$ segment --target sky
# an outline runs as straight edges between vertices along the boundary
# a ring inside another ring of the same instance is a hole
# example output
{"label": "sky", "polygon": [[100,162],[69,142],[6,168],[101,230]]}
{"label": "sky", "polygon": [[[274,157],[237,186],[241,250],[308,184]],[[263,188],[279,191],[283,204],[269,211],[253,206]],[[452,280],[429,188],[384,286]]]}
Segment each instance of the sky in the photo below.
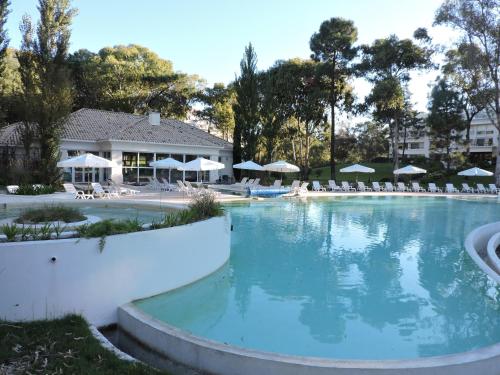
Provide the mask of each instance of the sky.
{"label": "sky", "polygon": [[[310,57],[309,40],[312,34],[318,30],[321,22],[332,17],[341,17],[353,20],[358,29],[358,43],[365,43],[394,34],[401,38],[410,38],[417,27],[427,27],[435,42],[446,44],[452,42],[453,32],[444,28],[431,28],[434,15],[442,0],[232,0],[73,0],[72,5],[79,10],[72,27],[71,51],[83,48],[96,52],[103,47],[121,44],[139,44],[151,49],[161,57],[172,61],[176,70],[191,74],[198,74],[210,84],[217,82],[229,83],[238,74],[240,61],[246,45],[251,41],[257,53],[259,69],[266,69],[277,60],[296,57],[305,58]],[[37,0],[11,0],[12,4],[7,26],[11,40],[11,47],[18,48],[20,44],[19,24],[23,15],[28,14],[37,19]],[[429,89],[428,84],[434,80],[437,72],[416,75],[409,86],[417,109],[425,111]],[[370,86],[362,80],[357,80],[354,85],[358,98],[362,98],[369,92]]]}

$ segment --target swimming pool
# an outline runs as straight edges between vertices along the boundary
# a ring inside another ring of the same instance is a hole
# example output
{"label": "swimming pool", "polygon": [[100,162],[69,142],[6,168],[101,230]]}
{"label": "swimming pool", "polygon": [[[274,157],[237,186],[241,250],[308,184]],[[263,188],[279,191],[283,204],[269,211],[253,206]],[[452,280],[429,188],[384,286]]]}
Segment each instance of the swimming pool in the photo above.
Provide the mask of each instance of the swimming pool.
{"label": "swimming pool", "polygon": [[226,206],[233,225],[230,261],[219,271],[196,283],[172,292],[135,302],[136,306],[151,316],[198,336],[241,347],[285,354],[340,359],[410,359],[464,352],[500,342],[499,288],[475,265],[463,248],[464,237],[477,226],[500,219],[500,207],[496,199],[463,200],[446,198],[381,196],[319,199],[304,202],[281,200]]}

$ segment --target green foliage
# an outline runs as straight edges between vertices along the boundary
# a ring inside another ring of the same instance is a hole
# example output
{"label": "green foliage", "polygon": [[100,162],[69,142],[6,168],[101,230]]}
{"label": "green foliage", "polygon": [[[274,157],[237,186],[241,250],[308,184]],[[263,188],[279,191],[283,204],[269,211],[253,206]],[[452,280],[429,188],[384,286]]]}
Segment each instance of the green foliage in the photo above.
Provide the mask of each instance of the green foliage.
{"label": "green foliage", "polygon": [[141,363],[130,362],[119,359],[115,354],[103,347],[90,331],[86,322],[81,316],[69,315],[63,318],[55,320],[40,320],[33,322],[12,322],[0,321],[0,363],[7,374],[33,374],[37,373],[52,374],[112,375],[116,374],[141,375],[166,374],[149,367]]}
{"label": "green foliage", "polygon": [[96,223],[83,225],[77,228],[77,231],[80,237],[86,238],[103,237],[110,235],[121,234],[142,231],[142,225],[137,219],[117,220],[110,219],[106,219]]}
{"label": "green foliage", "polygon": [[97,54],[84,49],[76,51],[68,58],[76,88],[76,108],[89,107],[131,113],[146,113],[151,110],[160,112],[163,116],[184,119],[190,107],[190,103],[198,93],[200,81],[198,77],[175,72],[171,61],[160,58],[156,53],[142,46],[133,44],[102,48]]}
{"label": "green foliage", "polygon": [[254,159],[257,151],[257,145],[259,134],[259,124],[260,120],[259,109],[259,96],[258,85],[257,62],[257,56],[251,42],[245,49],[244,55],[240,63],[240,75],[236,80],[234,84],[235,96],[235,102],[233,106],[235,117],[235,125],[233,135],[233,162],[238,163],[244,160],[250,160]]}
{"label": "green foliage", "polygon": [[50,185],[41,185],[25,184],[21,184],[18,189],[17,189],[15,194],[20,195],[34,195],[51,194],[55,192],[56,190],[54,186]]}
{"label": "green foliage", "polygon": [[48,222],[59,221],[67,223],[82,221],[86,219],[79,209],[73,207],[69,207],[61,205],[46,205],[39,208],[32,208],[24,210],[16,220],[17,223],[23,224],[32,224]]}
{"label": "green foliage", "polygon": [[445,80],[440,80],[432,90],[429,108],[430,112],[427,118],[427,124],[430,129],[432,143],[431,148],[440,155],[444,155],[448,171],[452,162],[452,153],[456,144],[460,143],[462,137],[461,132],[465,127],[465,122],[462,116],[463,106],[458,92],[451,89]]}
{"label": "green foliage", "polygon": [[199,116],[209,122],[210,126],[213,126],[217,129],[224,139],[229,140],[229,135],[233,133],[235,125],[233,107],[235,96],[233,88],[225,88],[224,83],[215,83],[212,88],[208,87],[199,95],[199,101],[205,105],[204,109],[197,112]]}
{"label": "green foliage", "polygon": [[1,232],[6,236],[7,240],[7,241],[12,242],[16,240],[16,236],[20,233],[20,228],[14,223],[10,224],[3,224],[0,228]]}
{"label": "green foliage", "polygon": [[331,177],[334,178],[335,174],[335,160],[336,156],[335,149],[336,144],[335,135],[335,112],[336,108],[340,110],[350,110],[354,97],[353,98],[352,88],[349,83],[352,77],[353,73],[350,65],[357,54],[357,49],[353,46],[357,40],[358,34],[357,29],[352,21],[341,18],[332,18],[322,23],[318,32],[313,35],[310,40],[310,47],[313,53],[312,58],[322,63],[322,72],[320,81],[329,92],[329,98],[331,114],[330,157],[330,163]]}
{"label": "green foliage", "polygon": [[45,184],[53,184],[60,178],[60,170],[56,166],[59,156],[59,140],[62,126],[72,107],[72,87],[66,59],[68,53],[71,22],[76,10],[70,8],[69,0],[39,0],[40,19],[36,29],[29,16],[24,16],[21,26],[22,40],[21,47],[17,55],[19,61],[22,86],[22,106],[21,111],[24,128],[22,134],[25,150],[28,151],[36,138],[40,150],[39,177]]}
{"label": "green foliage", "polygon": [[223,214],[223,210],[221,204],[215,199],[215,195],[210,193],[205,193],[193,197],[189,205],[189,209],[197,220],[206,219],[212,217],[219,216]]}

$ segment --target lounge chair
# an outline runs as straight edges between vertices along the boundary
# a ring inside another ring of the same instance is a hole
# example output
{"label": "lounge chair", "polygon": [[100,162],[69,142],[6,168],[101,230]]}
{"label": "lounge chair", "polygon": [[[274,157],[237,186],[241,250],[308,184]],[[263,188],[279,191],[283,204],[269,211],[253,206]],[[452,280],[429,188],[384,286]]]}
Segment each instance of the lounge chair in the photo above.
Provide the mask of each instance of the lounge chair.
{"label": "lounge chair", "polygon": [[391,182],[385,182],[385,191],[390,192],[394,192],[394,188]]}
{"label": "lounge chair", "polygon": [[477,188],[476,190],[477,192],[478,193],[486,194],[488,192],[486,188],[485,188],[483,184],[479,183],[476,184]]}
{"label": "lounge chair", "polygon": [[464,193],[473,193],[475,192],[473,188],[468,185],[468,183],[462,183],[462,188],[461,192]]}
{"label": "lounge chair", "polygon": [[93,193],[94,197],[105,198],[111,199],[109,198],[114,197],[120,198],[118,192],[109,190],[110,189],[104,189],[100,183],[91,183],[91,185],[93,189]]}
{"label": "lounge chair", "polygon": [[320,185],[319,181],[313,181],[312,183],[312,187],[313,191],[319,192],[320,191],[326,191],[326,188]]}
{"label": "lounge chair", "polygon": [[188,193],[188,195],[192,195],[197,194],[201,192],[201,189],[193,186],[190,181],[185,181],[184,183],[187,189]]}
{"label": "lounge chair", "polygon": [[269,187],[272,188],[277,189],[281,188],[282,181],[280,180],[275,180],[272,186]]}
{"label": "lounge chair", "polygon": [[411,190],[407,187],[405,185],[403,182],[397,182],[397,184],[396,191],[399,192],[406,192]]}
{"label": "lounge chair", "polygon": [[294,192],[298,190],[300,186],[300,181],[298,180],[293,180],[291,185],[290,186],[290,192]]}
{"label": "lounge chair", "polygon": [[385,191],[385,189],[379,185],[379,182],[372,182],[372,189],[374,192],[378,192]]}
{"label": "lounge chair", "polygon": [[69,193],[73,194],[75,199],[94,199],[94,196],[91,194],[87,194],[82,190],[77,190],[73,184],[71,183],[64,183],[63,186],[66,192]]}
{"label": "lounge chair", "polygon": [[356,189],[352,187],[347,183],[349,182],[343,181],[342,182],[342,190],[346,192],[352,191],[356,191]]}
{"label": "lounge chair", "polygon": [[495,184],[489,184],[488,188],[489,192],[493,194],[497,194],[499,193],[499,189],[497,188]]}
{"label": "lounge chair", "polygon": [[418,182],[412,182],[412,191],[415,192],[426,192],[425,188],[422,188],[419,184]]}
{"label": "lounge chair", "polygon": [[16,194],[16,193],[19,188],[19,186],[17,185],[7,185],[6,188],[8,193],[11,194]]}
{"label": "lounge chair", "polygon": [[260,185],[260,178],[256,178],[253,182],[252,186],[255,187],[261,186]]}
{"label": "lounge chair", "polygon": [[117,192],[118,194],[123,195],[134,195],[140,192],[139,190],[123,187],[111,180],[109,180],[109,183],[112,189],[113,190]]}
{"label": "lounge chair", "polygon": [[336,184],[335,180],[328,180],[328,189],[332,191],[340,191],[343,189],[340,186],[336,185]]}
{"label": "lounge chair", "polygon": [[298,187],[297,193],[299,194],[303,194],[308,193],[308,188],[307,188],[309,184],[308,182],[303,182],[299,188]]}
{"label": "lounge chair", "polygon": [[373,191],[372,190],[371,188],[365,186],[364,182],[358,182],[358,191],[363,192]]}
{"label": "lounge chair", "polygon": [[453,184],[451,183],[447,183],[445,189],[446,193],[459,193],[459,190],[455,188]]}
{"label": "lounge chair", "polygon": [[176,181],[178,186],[177,190],[182,193],[186,195],[190,195],[191,193],[188,188],[181,180],[178,180]]}
{"label": "lounge chair", "polygon": [[241,186],[245,185],[248,180],[248,177],[243,177],[240,182],[237,182],[233,184],[237,186]]}
{"label": "lounge chair", "polygon": [[437,187],[435,183],[429,183],[428,186],[428,192],[435,193],[442,193],[442,189],[438,187]]}

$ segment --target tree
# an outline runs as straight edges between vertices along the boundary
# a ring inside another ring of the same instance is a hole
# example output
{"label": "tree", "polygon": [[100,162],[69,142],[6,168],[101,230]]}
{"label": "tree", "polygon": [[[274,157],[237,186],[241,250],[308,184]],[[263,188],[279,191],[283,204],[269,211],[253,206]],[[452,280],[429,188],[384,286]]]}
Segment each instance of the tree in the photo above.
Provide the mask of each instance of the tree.
{"label": "tree", "polygon": [[172,62],[161,58],[154,52],[142,46],[133,44],[125,46],[118,46],[102,48],[97,54],[84,49],[76,51],[69,58],[76,93],[75,104],[75,109],[86,107],[134,113],[146,113],[152,110],[160,112],[163,116],[182,119],[186,117],[192,103],[198,95],[201,81],[197,76],[174,72]]}
{"label": "tree", "polygon": [[[5,72],[6,58],[7,54],[7,50],[9,43],[9,39],[7,33],[6,27],[7,17],[10,12],[9,10],[10,0],[0,0],[0,77],[4,77]],[[5,105],[4,94],[2,85],[0,85],[0,127],[4,121],[6,114]]]}
{"label": "tree", "polygon": [[257,57],[251,42],[245,49],[244,55],[240,63],[240,75],[236,80],[234,84],[235,92],[235,102],[233,106],[235,117],[235,124],[233,136],[233,160],[236,164],[243,160],[250,160],[254,158],[256,154],[258,137],[260,132],[260,126],[259,95],[258,86]]}
{"label": "tree", "polygon": [[470,152],[470,130],[472,121],[477,114],[484,110],[493,102],[494,98],[490,83],[488,79],[488,73],[486,63],[482,58],[482,54],[475,44],[463,42],[458,45],[456,49],[450,49],[446,54],[446,62],[442,70],[448,83],[457,91],[459,91],[466,119],[466,135],[465,144],[467,157]]}
{"label": "tree", "polygon": [[366,121],[356,125],[354,128],[355,139],[357,140],[355,148],[361,153],[361,160],[370,161],[379,157],[386,157],[388,152],[388,127],[382,127],[378,124],[372,121]]}
{"label": "tree", "polygon": [[[370,46],[362,46],[363,54],[362,61],[358,66],[359,72],[375,85],[367,99],[367,105],[374,107],[373,113],[376,120],[381,123],[389,125],[393,158],[394,169],[399,168],[399,134],[405,106],[405,99],[404,86],[410,79],[410,73],[415,70],[426,69],[431,66],[431,56],[433,52],[432,48],[418,45],[409,39],[400,40],[397,36],[392,35],[387,38],[377,40]],[[418,29],[414,35],[421,40],[429,40],[425,29]]]}
{"label": "tree", "polygon": [[[487,68],[487,79],[490,81],[493,94],[493,100],[489,106],[495,115],[495,124],[499,132],[498,139],[500,142],[500,0],[445,0],[438,10],[435,17],[435,24],[443,25],[447,25],[462,32],[460,42],[464,42],[475,46],[480,53],[477,57],[477,64],[484,64]],[[495,175],[497,185],[500,184],[500,147],[497,148]]]}
{"label": "tree", "polygon": [[414,110],[412,104],[409,99],[409,95],[405,89],[405,101],[402,113],[401,120],[401,127],[403,132],[402,153],[401,158],[403,162],[405,159],[405,154],[407,146],[407,140],[409,136],[412,136],[417,134],[424,129],[425,125],[422,120],[418,116],[418,111]]}
{"label": "tree", "polygon": [[427,118],[427,124],[430,130],[432,142],[432,147],[438,155],[444,155],[447,171],[449,172],[452,160],[452,153],[457,147],[462,138],[462,132],[466,125],[462,115],[463,107],[459,93],[453,90],[445,80],[439,80],[431,93],[431,97],[429,105],[429,114]]}
{"label": "tree", "polygon": [[24,16],[20,27],[22,34],[22,44],[17,56],[20,64],[20,72],[22,83],[22,109],[24,129],[24,142],[26,151],[29,151],[30,145],[36,137],[39,145],[39,152],[40,166],[38,172],[40,181],[47,184],[52,184],[59,178],[60,174],[56,164],[59,158],[59,139],[62,125],[71,110],[72,104],[72,89],[70,79],[70,71],[67,65],[71,21],[75,13],[68,0],[39,0],[38,9],[40,13],[40,18],[35,31],[30,17]]}
{"label": "tree", "polygon": [[348,110],[353,100],[352,93],[352,89],[349,83],[352,73],[350,68],[350,64],[357,54],[357,50],[353,45],[357,40],[357,30],[352,21],[339,18],[332,18],[322,23],[318,32],[313,35],[310,40],[310,48],[313,52],[312,57],[315,60],[324,63],[323,77],[323,81],[329,90],[329,99],[331,115],[330,164],[330,170],[331,178],[335,180],[335,109],[344,110]]}
{"label": "tree", "polygon": [[234,91],[230,88],[226,88],[223,83],[215,83],[212,88],[208,87],[202,92],[199,95],[199,101],[205,105],[203,109],[197,112],[198,115],[209,123],[209,132],[212,125],[217,129],[224,139],[228,140],[234,129],[234,113],[232,107],[234,100]]}

